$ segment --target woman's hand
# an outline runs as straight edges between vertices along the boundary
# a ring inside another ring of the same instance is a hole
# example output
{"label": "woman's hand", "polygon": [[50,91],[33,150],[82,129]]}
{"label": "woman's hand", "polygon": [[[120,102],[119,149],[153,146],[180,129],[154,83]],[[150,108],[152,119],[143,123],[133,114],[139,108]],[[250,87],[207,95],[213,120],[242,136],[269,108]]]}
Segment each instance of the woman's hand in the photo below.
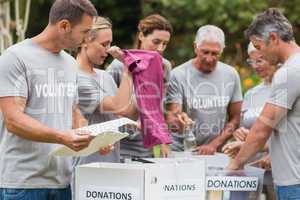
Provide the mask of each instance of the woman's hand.
{"label": "woman's hand", "polygon": [[108,53],[114,57],[116,59],[122,62],[123,62],[123,59],[124,53],[120,48],[116,46],[114,46],[110,47],[107,51],[107,53]]}
{"label": "woman's hand", "polygon": [[100,155],[106,155],[110,153],[110,152],[114,150],[114,146],[112,145],[107,145],[109,146],[100,149],[99,152]]}
{"label": "woman's hand", "polygon": [[168,144],[161,144],[161,157],[163,158],[167,158],[169,156],[170,152],[170,148]]}

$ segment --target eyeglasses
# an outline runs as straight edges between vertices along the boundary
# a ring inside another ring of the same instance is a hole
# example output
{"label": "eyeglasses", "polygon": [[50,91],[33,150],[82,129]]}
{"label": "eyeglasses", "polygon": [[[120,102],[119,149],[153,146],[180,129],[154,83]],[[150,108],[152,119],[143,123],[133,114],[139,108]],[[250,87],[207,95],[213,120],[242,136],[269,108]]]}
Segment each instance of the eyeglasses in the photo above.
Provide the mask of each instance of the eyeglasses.
{"label": "eyeglasses", "polygon": [[254,60],[249,58],[246,60],[246,61],[248,65],[252,66],[256,64],[257,65],[261,65],[265,63],[265,60],[261,59]]}

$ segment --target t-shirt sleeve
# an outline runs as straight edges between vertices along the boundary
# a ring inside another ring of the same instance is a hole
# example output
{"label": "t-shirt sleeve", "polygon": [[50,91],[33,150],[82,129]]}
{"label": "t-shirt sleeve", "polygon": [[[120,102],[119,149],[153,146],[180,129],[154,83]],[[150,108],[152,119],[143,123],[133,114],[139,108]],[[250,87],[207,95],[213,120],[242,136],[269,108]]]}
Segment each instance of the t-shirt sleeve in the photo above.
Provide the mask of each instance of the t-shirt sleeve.
{"label": "t-shirt sleeve", "polygon": [[241,102],[243,100],[242,93],[241,83],[240,78],[237,72],[234,69],[234,89],[233,94],[231,99],[231,103],[237,102]]}
{"label": "t-shirt sleeve", "polygon": [[116,95],[117,93],[118,88],[112,76],[108,73],[106,75],[105,81],[106,79],[106,83],[103,84],[109,84],[110,88],[111,92],[110,90],[111,95]]}
{"label": "t-shirt sleeve", "polygon": [[78,79],[78,87],[79,103],[79,107],[81,111],[84,115],[94,113],[97,108],[98,108],[101,101],[103,100],[105,91],[104,92],[103,88],[99,87],[98,83],[93,78],[86,75],[83,75],[79,74]]}
{"label": "t-shirt sleeve", "polygon": [[0,97],[16,96],[28,98],[28,85],[26,75],[26,70],[24,64],[11,52],[6,51],[0,58]]}
{"label": "t-shirt sleeve", "polygon": [[171,73],[170,80],[168,86],[166,98],[166,104],[171,103],[175,103],[182,104],[183,102],[183,91],[182,86],[181,84],[173,73]]}
{"label": "t-shirt sleeve", "polygon": [[289,68],[285,67],[287,68],[282,68],[277,71],[274,76],[272,81],[271,90],[269,98],[267,102],[287,109],[292,109],[294,103],[299,96],[300,94],[300,89],[299,85],[300,81],[300,69],[298,69],[294,67]]}
{"label": "t-shirt sleeve", "polygon": [[[74,99],[73,104],[74,105],[78,105],[79,103],[79,95],[78,91],[79,93],[78,86],[79,86],[78,81],[78,75],[76,77],[76,90]],[[78,73],[79,72],[76,73],[77,75]]]}
{"label": "t-shirt sleeve", "polygon": [[169,83],[172,67],[171,62],[165,59],[163,59],[164,73],[164,83],[167,85]]}
{"label": "t-shirt sleeve", "polygon": [[117,86],[118,87],[119,87],[121,82],[123,71],[123,65],[120,61],[116,60],[112,60],[114,61],[106,68],[106,70],[112,77]]}

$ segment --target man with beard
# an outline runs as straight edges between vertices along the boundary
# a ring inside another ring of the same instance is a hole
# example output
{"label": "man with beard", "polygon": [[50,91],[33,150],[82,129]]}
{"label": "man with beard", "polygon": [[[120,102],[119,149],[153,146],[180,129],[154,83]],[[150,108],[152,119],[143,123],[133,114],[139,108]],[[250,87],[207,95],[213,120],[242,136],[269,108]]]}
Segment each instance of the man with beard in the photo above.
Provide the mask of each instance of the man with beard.
{"label": "man with beard", "polygon": [[271,8],[260,14],[252,23],[246,31],[246,35],[257,49],[261,51],[265,59],[269,61],[272,65],[282,63],[281,67],[275,74],[272,81],[271,94],[258,119],[252,127],[246,139],[245,143],[234,160],[230,162],[228,169],[241,169],[250,157],[257,153],[265,144],[270,136],[270,152],[273,178],[276,186],[277,196],[279,200],[296,199],[300,199],[300,154],[299,150],[300,134],[300,86],[300,48],[295,42],[292,26],[279,10]]}
{"label": "man with beard", "polygon": [[76,75],[76,60],[62,50],[66,48],[73,49],[79,47],[91,28],[93,17],[97,15],[97,11],[89,0],[56,0],[50,9],[49,23],[42,33],[30,39],[25,40],[7,49],[0,58],[0,107],[2,114],[0,121],[2,140],[0,144],[0,199],[22,200],[65,200],[72,199],[69,186],[72,169],[72,158],[52,157],[48,154],[60,144],[65,145],[76,151],[86,148],[93,137],[88,133],[81,133],[75,130],[71,130],[73,120],[78,118],[78,111],[76,107],[77,98]]}
{"label": "man with beard", "polygon": [[167,121],[173,132],[173,139],[172,150],[177,151],[182,151],[184,134],[182,132],[190,117],[195,123],[194,127],[192,131],[196,137],[197,147],[196,151],[200,154],[205,155],[209,155],[213,154],[231,137],[234,130],[238,127],[240,118],[240,113],[242,98],[240,79],[238,74],[233,67],[219,61],[220,56],[225,46],[225,37],[223,31],[218,27],[211,25],[200,27],[197,33],[194,44],[194,49],[196,57],[177,67],[172,71],[166,99],[167,111]]}

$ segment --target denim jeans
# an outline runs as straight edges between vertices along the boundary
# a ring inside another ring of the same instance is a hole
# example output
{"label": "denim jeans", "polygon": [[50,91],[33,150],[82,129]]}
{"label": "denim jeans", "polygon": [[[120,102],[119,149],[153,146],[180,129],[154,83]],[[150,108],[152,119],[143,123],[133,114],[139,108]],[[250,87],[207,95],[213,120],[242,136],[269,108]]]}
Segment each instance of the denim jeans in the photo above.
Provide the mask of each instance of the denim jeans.
{"label": "denim jeans", "polygon": [[18,189],[4,188],[0,188],[0,200],[71,200],[71,191],[69,186],[68,188],[64,189]]}
{"label": "denim jeans", "polygon": [[279,200],[300,200],[300,185],[291,185],[289,186],[276,186],[276,190],[277,198]]}

